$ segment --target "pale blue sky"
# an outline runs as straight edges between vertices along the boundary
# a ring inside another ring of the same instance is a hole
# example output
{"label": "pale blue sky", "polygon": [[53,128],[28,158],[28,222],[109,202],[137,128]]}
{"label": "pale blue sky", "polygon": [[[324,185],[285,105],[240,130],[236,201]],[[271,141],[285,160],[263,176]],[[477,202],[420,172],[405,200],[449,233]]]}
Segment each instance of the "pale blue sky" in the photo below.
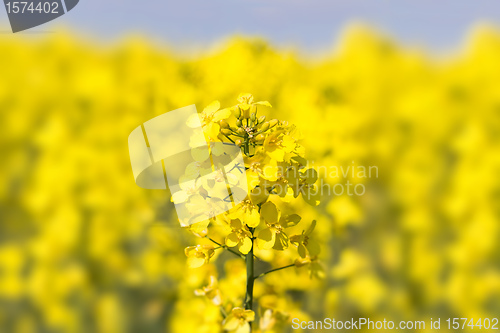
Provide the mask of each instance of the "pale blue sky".
{"label": "pale blue sky", "polygon": [[[330,48],[334,43],[342,27],[352,20],[366,22],[388,33],[399,40],[410,45],[423,45],[436,50],[446,50],[458,46],[468,28],[476,22],[481,21],[500,24],[500,0],[281,0],[180,0],[176,1],[154,0],[141,1],[137,0],[80,0],[80,4],[68,14],[46,25],[34,29],[30,32],[49,31],[56,33],[60,30],[61,25],[70,27],[74,30],[106,41],[110,40],[121,39],[131,33],[147,36],[154,40],[180,47],[191,45],[205,46],[236,33],[248,35],[260,35],[280,45],[299,45],[305,52]],[[0,30],[5,31],[9,30],[5,10],[0,10]]]}

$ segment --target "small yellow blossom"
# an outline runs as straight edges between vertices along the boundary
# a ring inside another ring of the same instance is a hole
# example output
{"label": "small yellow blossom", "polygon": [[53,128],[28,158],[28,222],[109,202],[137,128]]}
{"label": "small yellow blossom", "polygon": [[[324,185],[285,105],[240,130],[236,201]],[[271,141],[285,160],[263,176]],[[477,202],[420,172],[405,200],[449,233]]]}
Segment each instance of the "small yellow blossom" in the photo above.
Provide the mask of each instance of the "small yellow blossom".
{"label": "small yellow blossom", "polygon": [[195,246],[190,246],[185,249],[185,253],[188,258],[187,262],[189,268],[197,268],[209,262],[210,258],[214,255],[215,251],[213,246],[209,245],[199,245]]}
{"label": "small yellow blossom", "polygon": [[218,288],[218,284],[217,280],[215,276],[211,275],[209,278],[209,285],[205,286],[200,289],[196,289],[195,291],[195,295],[200,296],[206,296],[214,305],[219,306],[222,304],[222,296],[220,291]]}
{"label": "small yellow blossom", "polygon": [[317,221],[313,220],[309,228],[305,231],[303,231],[301,235],[295,235],[290,237],[290,242],[295,245],[296,245],[298,249],[298,253],[302,258],[306,258],[307,255],[313,256],[317,256],[320,252],[320,248],[318,243],[310,239],[310,236],[314,229]]}
{"label": "small yellow blossom", "polygon": [[252,246],[252,234],[247,229],[245,225],[243,225],[239,219],[234,219],[230,221],[230,225],[232,232],[226,237],[225,244],[229,247],[233,247],[238,246],[239,251],[244,254],[246,254],[251,250]]}
{"label": "small yellow blossom", "polygon": [[236,307],[238,308],[233,308],[231,312],[223,322],[223,329],[231,332],[240,333],[250,333],[251,331],[250,323],[255,320],[255,315],[254,311],[250,310],[246,310],[242,308]]}

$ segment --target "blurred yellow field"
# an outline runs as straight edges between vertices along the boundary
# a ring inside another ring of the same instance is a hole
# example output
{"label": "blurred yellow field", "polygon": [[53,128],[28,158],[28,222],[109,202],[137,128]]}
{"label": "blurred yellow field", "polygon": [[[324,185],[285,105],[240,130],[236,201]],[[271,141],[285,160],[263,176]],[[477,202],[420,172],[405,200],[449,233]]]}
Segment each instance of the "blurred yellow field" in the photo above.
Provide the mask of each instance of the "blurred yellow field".
{"label": "blurred yellow field", "polygon": [[[226,251],[216,251],[207,264],[190,269],[184,248],[211,243],[180,227],[168,191],[142,189],[134,184],[126,138],[139,124],[158,115],[194,103],[200,112],[215,99],[225,107],[234,105],[240,93],[252,93],[256,101],[269,101],[273,108],[261,108],[258,114],[295,125],[308,162],[319,171],[321,185],[337,192],[324,193],[317,207],[295,199],[292,208],[303,218],[296,228],[297,235],[317,221],[313,236],[321,247],[315,274],[311,279],[310,265],[278,271],[256,280],[254,307],[257,317],[254,332],[292,332],[292,319],[308,320],[364,318],[375,320],[429,320],[433,318],[497,318],[500,311],[500,66],[500,32],[483,27],[472,31],[462,52],[440,61],[421,50],[409,50],[364,28],[347,30],[337,51],[314,60],[274,47],[263,40],[234,37],[215,50],[187,58],[137,39],[106,47],[65,36],[47,37],[38,42],[0,38],[0,332],[221,332],[224,313],[205,295],[211,275],[215,277],[224,302],[241,306],[245,293],[245,262]],[[270,263],[255,262],[258,272],[294,263],[298,249],[292,246],[284,251],[256,250],[256,255]],[[369,175],[357,171],[374,167]]]}

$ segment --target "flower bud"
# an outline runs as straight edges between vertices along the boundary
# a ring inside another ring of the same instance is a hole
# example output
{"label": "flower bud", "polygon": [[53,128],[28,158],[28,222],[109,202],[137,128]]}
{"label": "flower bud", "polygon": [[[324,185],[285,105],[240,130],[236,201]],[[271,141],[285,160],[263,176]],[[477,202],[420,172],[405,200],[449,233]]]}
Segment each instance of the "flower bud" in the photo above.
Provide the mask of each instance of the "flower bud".
{"label": "flower bud", "polygon": [[260,132],[264,132],[268,130],[270,126],[270,123],[268,122],[264,122],[266,123],[263,123],[260,129]]}
{"label": "flower bud", "polygon": [[263,123],[265,121],[266,117],[264,114],[263,116],[261,116],[258,120],[259,123]]}
{"label": "flower bud", "polygon": [[246,119],[250,118],[250,108],[246,108],[248,109],[244,109],[242,112],[242,116],[245,120]]}
{"label": "flower bud", "polygon": [[270,123],[270,127],[268,128],[272,128],[276,126],[279,122],[277,119],[274,119],[269,122]]}
{"label": "flower bud", "polygon": [[220,125],[222,129],[228,129],[230,127],[226,120],[225,121],[224,119],[220,121]]}
{"label": "flower bud", "polygon": [[225,129],[221,129],[221,133],[227,136],[231,135],[232,133],[230,129],[224,128]]}
{"label": "flower bud", "polygon": [[263,134],[258,134],[255,138],[256,141],[261,142],[259,141],[264,141],[265,139],[265,135]]}
{"label": "flower bud", "polygon": [[235,107],[234,110],[234,115],[237,119],[241,118],[241,109],[239,107]]}
{"label": "flower bud", "polygon": [[244,128],[240,127],[239,127],[237,131],[238,134],[240,135],[244,135],[246,132]]}
{"label": "flower bud", "polygon": [[236,123],[237,127],[241,127],[242,126],[242,122],[241,119],[238,119]]}
{"label": "flower bud", "polygon": [[254,113],[256,112],[252,113],[250,118],[252,122],[255,122],[256,118],[256,113]]}
{"label": "flower bud", "polygon": [[242,140],[241,139],[237,139],[235,142],[235,144],[239,146],[240,148],[242,145]]}

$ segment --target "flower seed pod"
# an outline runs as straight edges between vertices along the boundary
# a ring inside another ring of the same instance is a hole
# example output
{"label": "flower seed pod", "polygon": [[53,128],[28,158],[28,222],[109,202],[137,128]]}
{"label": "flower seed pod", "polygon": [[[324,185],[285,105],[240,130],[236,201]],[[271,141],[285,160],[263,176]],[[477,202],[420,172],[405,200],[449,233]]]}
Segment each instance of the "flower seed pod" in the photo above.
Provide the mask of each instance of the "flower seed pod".
{"label": "flower seed pod", "polygon": [[270,127],[268,128],[272,128],[276,126],[279,122],[277,119],[274,119],[269,122],[270,123]]}
{"label": "flower seed pod", "polygon": [[226,120],[225,121],[224,119],[220,121],[220,125],[222,129],[229,129],[230,127]]}

